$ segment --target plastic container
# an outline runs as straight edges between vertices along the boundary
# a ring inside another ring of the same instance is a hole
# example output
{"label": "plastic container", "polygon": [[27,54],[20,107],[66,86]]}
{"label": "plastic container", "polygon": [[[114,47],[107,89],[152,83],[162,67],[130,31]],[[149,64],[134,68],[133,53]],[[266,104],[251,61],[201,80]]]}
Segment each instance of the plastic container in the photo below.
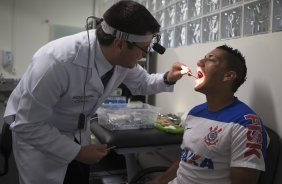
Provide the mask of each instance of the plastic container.
{"label": "plastic container", "polygon": [[107,104],[125,104],[126,102],[126,97],[122,96],[113,96],[109,97],[102,103]]}
{"label": "plastic container", "polygon": [[97,110],[98,118],[98,123],[104,127],[110,130],[119,130],[138,129],[153,128],[157,118],[159,111],[160,113],[160,108],[143,103],[142,107],[139,106],[137,107],[126,104],[105,104]]}

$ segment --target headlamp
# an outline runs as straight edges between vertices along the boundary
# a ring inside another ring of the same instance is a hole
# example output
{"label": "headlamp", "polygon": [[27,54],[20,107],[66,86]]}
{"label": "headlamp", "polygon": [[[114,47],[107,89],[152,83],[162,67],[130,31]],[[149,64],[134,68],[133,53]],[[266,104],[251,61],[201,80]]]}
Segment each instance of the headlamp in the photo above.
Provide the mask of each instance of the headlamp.
{"label": "headlamp", "polygon": [[164,53],[166,49],[163,46],[159,44],[160,39],[160,35],[158,34],[152,35],[154,34],[146,35],[139,35],[127,33],[116,29],[107,24],[105,20],[104,19],[101,23],[101,27],[106,34],[109,34],[119,39],[130,42],[152,42],[152,46],[153,50],[160,54],[162,54]]}
{"label": "headlamp", "polygon": [[160,54],[163,54],[165,52],[166,48],[164,47],[160,44],[159,44],[161,37],[161,35],[159,34],[155,34],[153,37],[152,47],[154,51],[155,51]]}

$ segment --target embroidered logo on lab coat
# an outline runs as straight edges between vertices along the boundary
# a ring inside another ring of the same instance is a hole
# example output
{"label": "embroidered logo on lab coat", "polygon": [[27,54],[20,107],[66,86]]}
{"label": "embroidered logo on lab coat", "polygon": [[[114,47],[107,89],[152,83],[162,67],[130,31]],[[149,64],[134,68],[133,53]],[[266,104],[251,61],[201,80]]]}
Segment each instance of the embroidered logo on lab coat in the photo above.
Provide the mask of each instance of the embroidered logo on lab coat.
{"label": "embroidered logo on lab coat", "polygon": [[89,98],[94,98],[94,95],[88,95],[86,96],[74,96],[72,97],[72,101],[75,103],[80,103],[87,102],[91,99]]}

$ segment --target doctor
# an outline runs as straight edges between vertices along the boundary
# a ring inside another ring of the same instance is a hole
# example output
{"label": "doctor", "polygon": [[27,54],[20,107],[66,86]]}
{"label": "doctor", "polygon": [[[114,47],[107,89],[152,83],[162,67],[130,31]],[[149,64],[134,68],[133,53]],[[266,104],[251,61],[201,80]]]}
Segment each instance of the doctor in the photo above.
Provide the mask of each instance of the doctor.
{"label": "doctor", "polygon": [[[20,184],[37,184],[88,183],[89,175],[89,165],[97,162],[107,154],[107,145],[90,144],[90,130],[89,119],[108,96],[123,82],[134,95],[140,94],[147,95],[165,91],[169,92],[173,91],[173,84],[182,77],[180,63],[175,63],[169,71],[164,74],[149,74],[136,62],[147,55],[152,40],[159,39],[156,35],[159,31],[160,25],[145,7],[133,1],[120,1],[106,11],[103,18],[99,20],[96,30],[90,30],[50,42],[38,50],[34,55],[31,63],[21,80],[11,95],[8,102],[4,117],[9,124],[13,134],[13,151],[19,173]],[[107,84],[103,84],[101,78],[109,71],[113,71],[110,79]],[[156,42],[153,47],[159,52],[163,52],[162,47]]]}

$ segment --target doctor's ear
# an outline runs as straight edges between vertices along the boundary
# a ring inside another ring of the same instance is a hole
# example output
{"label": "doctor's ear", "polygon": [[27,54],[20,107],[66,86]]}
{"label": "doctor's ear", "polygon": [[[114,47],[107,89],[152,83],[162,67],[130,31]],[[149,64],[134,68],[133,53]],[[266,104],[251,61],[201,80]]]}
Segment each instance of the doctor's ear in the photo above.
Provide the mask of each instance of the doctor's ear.
{"label": "doctor's ear", "polygon": [[124,41],[123,41],[119,39],[115,38],[113,42],[113,47],[116,49],[120,49],[121,50],[124,44]]}
{"label": "doctor's ear", "polygon": [[224,77],[224,81],[232,81],[236,79],[237,77],[237,73],[234,71],[229,71],[225,73]]}

